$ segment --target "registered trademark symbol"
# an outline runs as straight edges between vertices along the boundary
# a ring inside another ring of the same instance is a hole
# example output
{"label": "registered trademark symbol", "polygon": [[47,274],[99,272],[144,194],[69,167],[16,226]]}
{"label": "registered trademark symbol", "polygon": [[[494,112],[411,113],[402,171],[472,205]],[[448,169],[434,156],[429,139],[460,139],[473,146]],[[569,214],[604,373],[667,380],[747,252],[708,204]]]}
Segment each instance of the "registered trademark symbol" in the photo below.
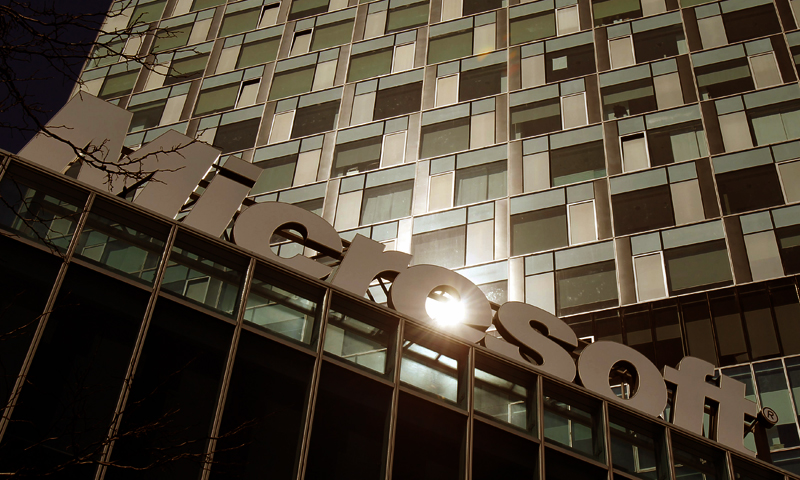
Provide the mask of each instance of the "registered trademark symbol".
{"label": "registered trademark symbol", "polygon": [[764,407],[761,411],[764,418],[770,423],[774,425],[778,423],[778,416],[776,412],[772,408],[768,407]]}

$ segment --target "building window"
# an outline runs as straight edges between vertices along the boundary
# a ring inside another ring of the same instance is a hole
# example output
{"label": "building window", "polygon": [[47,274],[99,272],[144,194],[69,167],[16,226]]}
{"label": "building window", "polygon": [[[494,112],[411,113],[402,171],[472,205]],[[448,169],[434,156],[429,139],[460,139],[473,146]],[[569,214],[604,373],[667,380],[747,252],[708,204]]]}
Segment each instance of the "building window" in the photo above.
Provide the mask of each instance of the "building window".
{"label": "building window", "polygon": [[507,182],[506,161],[502,161],[456,170],[455,176],[455,203],[457,206],[489,200],[506,196],[506,186]]}

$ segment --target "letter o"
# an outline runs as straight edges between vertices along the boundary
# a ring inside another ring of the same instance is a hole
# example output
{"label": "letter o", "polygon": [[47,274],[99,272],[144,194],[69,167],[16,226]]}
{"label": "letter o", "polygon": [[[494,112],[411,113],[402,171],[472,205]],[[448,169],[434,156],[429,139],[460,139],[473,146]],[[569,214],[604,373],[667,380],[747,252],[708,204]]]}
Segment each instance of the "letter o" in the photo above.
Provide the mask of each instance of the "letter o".
{"label": "letter o", "polygon": [[[630,347],[615,342],[599,341],[586,346],[578,359],[578,371],[581,381],[586,388],[609,399],[617,401],[635,409],[654,416],[659,416],[667,405],[667,392],[666,385],[657,368],[642,354]],[[630,399],[620,399],[612,390],[608,380],[612,367],[619,362],[626,362],[630,364],[636,369],[638,380],[636,389]]]}
{"label": "letter o", "polygon": [[388,299],[389,306],[395,310],[432,326],[436,322],[428,315],[425,305],[429,294],[440,287],[449,288],[457,291],[460,297],[464,312],[463,322],[443,329],[464,340],[475,343],[481,340],[492,321],[492,312],[490,304],[483,292],[469,280],[457,273],[442,267],[430,265],[418,265],[409,268],[398,275],[391,286]]}

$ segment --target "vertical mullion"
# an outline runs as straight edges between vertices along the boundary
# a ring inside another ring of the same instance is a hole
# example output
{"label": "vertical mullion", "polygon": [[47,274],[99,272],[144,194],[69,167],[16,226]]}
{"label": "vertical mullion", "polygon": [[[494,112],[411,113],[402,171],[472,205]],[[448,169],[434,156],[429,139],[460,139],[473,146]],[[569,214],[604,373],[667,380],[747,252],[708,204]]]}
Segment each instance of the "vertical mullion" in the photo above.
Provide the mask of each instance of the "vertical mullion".
{"label": "vertical mullion", "polygon": [[149,327],[164,275],[169,262],[170,255],[178,230],[177,226],[173,224],[164,247],[163,254],[154,280],[152,292],[146,308],[145,313],[134,347],[131,358],[115,411],[103,449],[95,476],[95,480],[101,480],[104,476],[108,465],[130,392],[134,375],[140,359],[144,343]]}
{"label": "vertical mullion", "polygon": [[537,436],[539,440],[538,471],[538,479],[546,479],[545,460],[545,449],[544,426],[544,398],[543,387],[544,379],[541,375],[537,375],[535,395],[536,401],[535,408],[536,420]]}
{"label": "vertical mullion", "polygon": [[[40,342],[64,279],[66,275],[70,259],[76,248],[81,231],[86,221],[90,207],[95,197],[95,193],[89,193],[88,197],[78,221],[72,238],[66,252],[62,257],[62,263],[37,326],[27,353],[3,414],[0,418],[0,438],[1,440],[8,426],[10,419],[32,363],[34,355]],[[1,173],[5,172],[4,166]]]}
{"label": "vertical mullion", "polygon": [[465,445],[466,449],[465,456],[465,480],[471,480],[472,476],[473,440],[474,411],[474,377],[476,349],[471,346],[468,349],[467,362],[466,369],[467,367],[466,377],[467,383],[466,387],[467,403],[466,407],[467,411],[466,437]]}
{"label": "vertical mullion", "polygon": [[236,321],[236,326],[232,338],[227,361],[222,380],[216,409],[210,433],[210,437],[207,445],[206,454],[201,480],[206,480],[209,478],[225,405],[236,354],[238,347],[238,341],[240,337],[245,309],[245,303],[250,290],[250,287],[256,266],[256,260],[251,257],[239,299],[239,310]]}
{"label": "vertical mullion", "polygon": [[394,372],[394,384],[390,408],[389,429],[387,433],[387,455],[385,465],[385,480],[391,480],[394,457],[394,446],[396,434],[397,422],[397,414],[399,399],[400,373],[401,369],[402,351],[404,341],[405,319],[399,319],[395,343]]}
{"label": "vertical mullion", "polygon": [[304,430],[297,472],[297,480],[303,480],[307,464],[312,429],[313,417],[315,411],[318,388],[323,358],[323,350],[326,331],[333,292],[329,287],[324,297],[320,319],[318,342],[316,350],[316,358],[310,386],[306,410]]}

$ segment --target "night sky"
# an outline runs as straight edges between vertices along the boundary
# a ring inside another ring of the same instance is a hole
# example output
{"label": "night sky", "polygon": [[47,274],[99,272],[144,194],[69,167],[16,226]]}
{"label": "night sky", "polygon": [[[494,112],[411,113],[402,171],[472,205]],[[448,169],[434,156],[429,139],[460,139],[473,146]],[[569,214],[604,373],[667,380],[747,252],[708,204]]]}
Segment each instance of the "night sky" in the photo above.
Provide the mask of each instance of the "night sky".
{"label": "night sky", "polygon": [[[42,116],[45,121],[54,115],[67,100],[81,67],[80,62],[74,62],[70,67],[73,75],[65,75],[49,66],[42,58],[37,58],[35,55],[26,60],[16,60],[10,62],[17,78],[34,76],[38,79],[17,82],[17,87],[28,95],[27,102],[37,103],[47,114]],[[29,4],[36,9],[50,8],[62,13],[103,13],[108,10],[111,0],[17,0]],[[15,153],[33,136],[34,132],[21,132],[17,129],[0,129],[0,148]],[[71,41],[86,43],[87,45],[95,39],[96,33],[83,28],[67,28],[67,34]],[[25,123],[19,110],[13,110],[0,112],[0,122],[5,122],[22,127]],[[0,38],[0,43],[7,45],[19,44],[19,37],[11,38]],[[6,88],[0,81],[0,102],[5,96],[2,89]],[[10,0],[0,0],[0,5],[9,5],[14,3]],[[84,54],[88,55],[89,51],[88,45]]]}

